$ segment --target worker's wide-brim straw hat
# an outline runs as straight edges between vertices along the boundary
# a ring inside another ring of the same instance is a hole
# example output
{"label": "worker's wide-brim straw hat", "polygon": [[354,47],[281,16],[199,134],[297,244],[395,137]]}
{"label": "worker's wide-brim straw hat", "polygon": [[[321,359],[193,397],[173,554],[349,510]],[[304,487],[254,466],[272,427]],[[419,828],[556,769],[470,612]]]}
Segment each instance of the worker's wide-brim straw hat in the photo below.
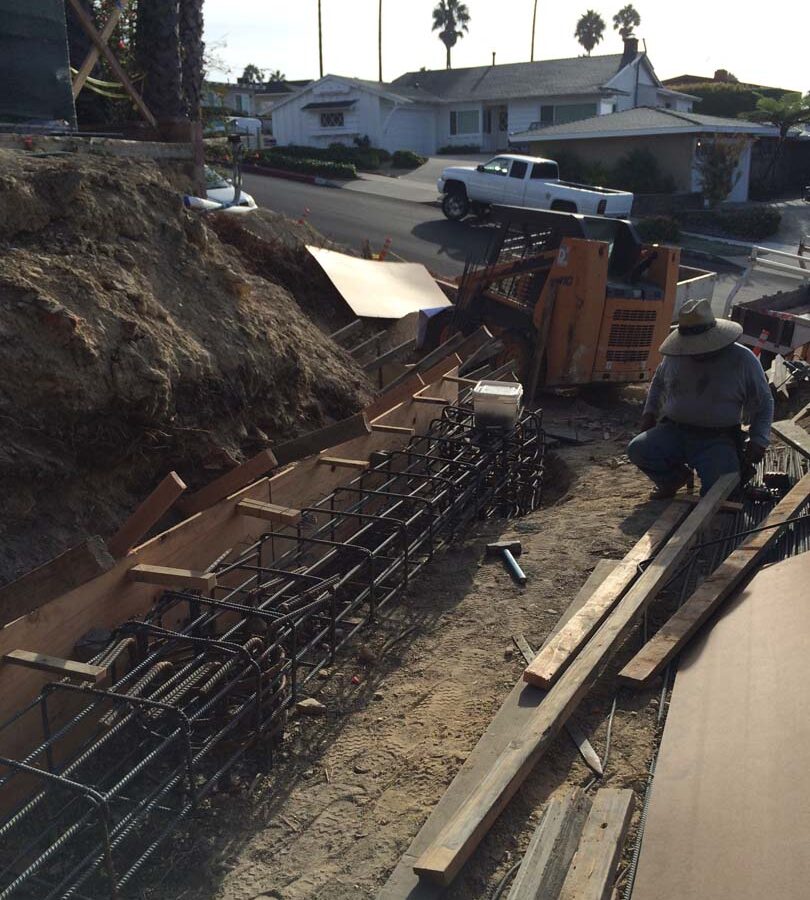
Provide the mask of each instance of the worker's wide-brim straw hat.
{"label": "worker's wide-brim straw hat", "polygon": [[744,330],[741,325],[726,319],[716,319],[708,299],[686,301],[679,312],[678,323],[660,346],[660,353],[669,356],[685,356],[705,354],[718,351],[734,343]]}

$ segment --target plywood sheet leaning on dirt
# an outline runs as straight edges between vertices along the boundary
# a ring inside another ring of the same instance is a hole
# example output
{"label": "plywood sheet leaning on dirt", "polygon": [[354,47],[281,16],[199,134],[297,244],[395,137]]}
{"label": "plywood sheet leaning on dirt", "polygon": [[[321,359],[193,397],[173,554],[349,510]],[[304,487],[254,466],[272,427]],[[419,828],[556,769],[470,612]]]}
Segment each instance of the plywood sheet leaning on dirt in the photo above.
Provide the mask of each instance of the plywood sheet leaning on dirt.
{"label": "plywood sheet leaning on dirt", "polygon": [[807,652],[810,617],[807,586],[810,581],[810,552],[763,569],[735,599],[715,625],[684,655],[677,675],[657,765],[633,900],[759,900],[763,897],[804,900],[810,880],[810,809],[807,802],[807,773],[810,769],[810,656]]}
{"label": "plywood sheet leaning on dirt", "polygon": [[794,420],[785,420],[773,422],[771,427],[773,432],[787,444],[803,454],[806,458],[810,459],[810,432],[803,427]]}
{"label": "plywood sheet leaning on dirt", "polygon": [[[377,900],[435,900],[442,896],[443,889],[435,883],[419,879],[412,869],[414,863],[423,850],[460,806],[474,787],[489,769],[498,755],[522,729],[544,696],[544,692],[525,684],[522,680],[514,686],[489,726],[465,761],[462,767],[397,865],[379,894]],[[547,642],[582,605],[613,570],[614,561],[601,560],[577,594],[549,637]]]}
{"label": "plywood sheet leaning on dirt", "polygon": [[735,473],[720,477],[709,490],[587,644],[531,714],[523,729],[499,755],[459,808],[423,852],[414,865],[416,873],[444,885],[451,883],[539,759],[550,746],[557,734],[594,682],[602,666],[629,633],[638,618],[676,569],[688,551],[692,540],[738,483],[740,477]]}
{"label": "plywood sheet leaning on dirt", "polygon": [[306,247],[357,316],[371,318],[399,319],[408,314],[423,309],[443,308],[452,305],[423,265],[415,263],[380,262],[353,257],[331,250],[310,246]]}

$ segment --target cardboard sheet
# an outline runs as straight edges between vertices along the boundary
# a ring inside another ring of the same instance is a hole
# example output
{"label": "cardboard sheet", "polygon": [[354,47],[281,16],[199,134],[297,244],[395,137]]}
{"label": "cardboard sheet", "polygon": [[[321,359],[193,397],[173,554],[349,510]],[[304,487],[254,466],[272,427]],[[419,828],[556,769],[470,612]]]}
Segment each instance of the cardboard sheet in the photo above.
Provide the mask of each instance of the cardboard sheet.
{"label": "cardboard sheet", "polygon": [[688,651],[677,675],[655,776],[633,900],[806,900],[810,890],[810,672],[810,553],[764,568],[732,602],[713,627]]}
{"label": "cardboard sheet", "polygon": [[375,318],[398,319],[423,309],[433,309],[451,306],[450,302],[423,265],[415,263],[383,262],[352,257],[332,250],[306,246],[309,251],[357,316]]}

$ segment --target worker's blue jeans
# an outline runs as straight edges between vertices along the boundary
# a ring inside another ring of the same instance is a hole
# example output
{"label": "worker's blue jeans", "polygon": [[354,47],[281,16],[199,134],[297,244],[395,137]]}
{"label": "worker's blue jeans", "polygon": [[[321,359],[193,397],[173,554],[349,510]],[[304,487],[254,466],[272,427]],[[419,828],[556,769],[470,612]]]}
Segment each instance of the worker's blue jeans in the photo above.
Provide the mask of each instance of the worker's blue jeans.
{"label": "worker's blue jeans", "polygon": [[628,458],[663,491],[682,485],[685,465],[696,470],[701,482],[701,495],[705,493],[721,475],[740,471],[740,467],[737,449],[733,436],[724,433],[710,434],[691,431],[671,422],[662,422],[632,439],[627,449]]}

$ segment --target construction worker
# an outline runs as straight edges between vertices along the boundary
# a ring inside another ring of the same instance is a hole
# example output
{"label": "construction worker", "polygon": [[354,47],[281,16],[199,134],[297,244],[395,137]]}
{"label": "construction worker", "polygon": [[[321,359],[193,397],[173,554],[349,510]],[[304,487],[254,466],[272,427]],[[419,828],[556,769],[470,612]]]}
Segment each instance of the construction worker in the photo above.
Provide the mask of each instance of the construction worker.
{"label": "construction worker", "polygon": [[[769,385],[759,360],[749,349],[735,342],[742,332],[740,324],[724,319],[716,319],[708,299],[686,301],[680,311],[678,322],[660,348],[663,358],[652,379],[643,413],[640,433],[630,442],[627,452],[630,460],[654,482],[653,499],[672,497],[684,484],[691,485],[693,468],[700,477],[702,495],[723,474],[740,472],[743,483],[751,475],[753,465],[762,459],[768,444],[773,412],[773,401]],[[741,427],[744,414],[750,423],[747,440]]]}

